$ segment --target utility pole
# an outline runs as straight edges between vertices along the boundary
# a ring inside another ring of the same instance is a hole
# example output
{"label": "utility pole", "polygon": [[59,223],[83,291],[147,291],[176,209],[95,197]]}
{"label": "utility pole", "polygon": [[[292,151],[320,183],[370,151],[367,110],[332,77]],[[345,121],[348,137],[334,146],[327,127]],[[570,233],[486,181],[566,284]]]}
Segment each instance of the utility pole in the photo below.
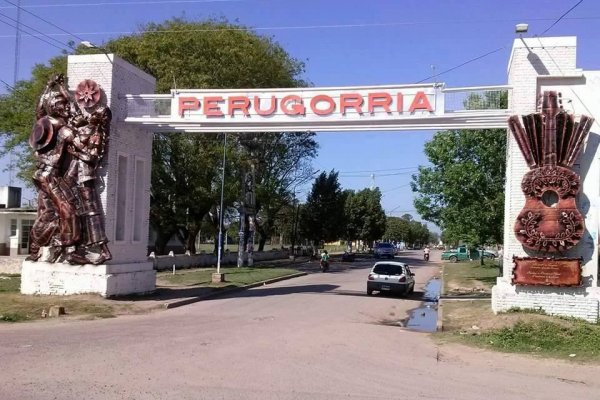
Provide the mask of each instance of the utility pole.
{"label": "utility pole", "polygon": [[[19,69],[20,59],[21,35],[21,7],[20,5],[21,1],[17,0],[16,7],[16,21],[15,48],[15,53],[13,83],[13,88],[15,87],[18,80]],[[9,170],[9,186],[13,185],[13,168],[14,161],[13,156],[13,152],[11,149],[10,153]]]}

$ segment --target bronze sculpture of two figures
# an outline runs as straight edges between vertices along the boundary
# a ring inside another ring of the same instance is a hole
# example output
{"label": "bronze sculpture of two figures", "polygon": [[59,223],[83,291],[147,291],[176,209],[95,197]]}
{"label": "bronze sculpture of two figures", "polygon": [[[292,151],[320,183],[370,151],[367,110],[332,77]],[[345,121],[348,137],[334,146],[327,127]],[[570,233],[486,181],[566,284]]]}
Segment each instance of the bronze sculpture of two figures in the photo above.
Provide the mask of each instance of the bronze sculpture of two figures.
{"label": "bronze sculpture of two figures", "polygon": [[[33,181],[38,191],[38,214],[30,234],[30,254],[28,259],[32,261],[65,262],[72,264],[101,264],[113,258],[107,246],[108,241],[105,233],[102,208],[96,188],[97,171],[106,150],[111,119],[110,109],[101,104],[101,90],[93,80],[85,80],[78,85],[74,98],[67,90],[63,75],[57,75],[49,81],[37,105],[36,120],[28,142],[35,152],[36,169],[33,176]],[[42,258],[44,246],[49,249],[49,253]]]}

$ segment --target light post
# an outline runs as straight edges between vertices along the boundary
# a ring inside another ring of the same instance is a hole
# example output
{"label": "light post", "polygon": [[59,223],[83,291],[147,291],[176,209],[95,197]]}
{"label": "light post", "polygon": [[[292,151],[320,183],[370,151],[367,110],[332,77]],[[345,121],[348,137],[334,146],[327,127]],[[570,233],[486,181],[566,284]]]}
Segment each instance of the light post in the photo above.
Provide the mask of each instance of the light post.
{"label": "light post", "polygon": [[222,246],[222,238],[223,234],[222,230],[223,224],[223,213],[224,191],[225,172],[226,152],[227,133],[225,131],[224,135],[223,156],[222,166],[221,189],[220,203],[219,216],[219,230],[218,239],[217,262],[217,272],[212,275],[212,282],[224,282],[225,279],[224,274],[221,274],[220,269],[221,264]]}

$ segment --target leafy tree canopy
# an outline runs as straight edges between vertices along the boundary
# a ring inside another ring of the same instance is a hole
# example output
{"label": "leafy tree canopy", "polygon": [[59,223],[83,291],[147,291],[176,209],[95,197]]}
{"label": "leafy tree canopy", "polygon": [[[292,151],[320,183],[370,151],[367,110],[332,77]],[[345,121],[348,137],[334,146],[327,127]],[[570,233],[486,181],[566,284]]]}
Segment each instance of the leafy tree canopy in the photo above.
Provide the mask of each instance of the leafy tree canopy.
{"label": "leafy tree canopy", "polygon": [[381,238],[385,231],[386,225],[386,217],[383,209],[381,205],[381,191],[377,188],[373,190],[369,189],[364,189],[357,192],[350,191],[346,192],[345,210],[346,218],[346,238],[351,241],[359,239],[366,243],[370,243]]}
{"label": "leafy tree canopy", "polygon": [[419,166],[419,172],[413,176],[411,185],[413,191],[417,193],[414,203],[417,210],[423,218],[436,224],[444,230],[444,239],[456,241],[461,240],[473,244],[481,244],[491,241],[502,242],[503,226],[505,166],[506,142],[506,130],[495,130],[457,130],[438,132],[431,141],[425,145],[425,152],[432,166],[428,167]]}
{"label": "leafy tree canopy", "polygon": [[328,175],[324,171],[317,177],[307,198],[306,204],[302,208],[300,222],[299,224],[302,235],[317,244],[321,241],[331,241],[338,240],[342,235],[345,222],[344,207],[345,197],[340,187],[338,180],[338,173],[332,170]]}
{"label": "leafy tree canopy", "polygon": [[[171,19],[159,24],[153,23],[143,26],[139,33],[110,40],[102,46],[108,52],[116,54],[157,78],[157,92],[166,93],[172,88],[258,88],[307,86],[307,82],[302,79],[304,63],[292,57],[277,43],[268,37],[258,35],[241,25],[221,20],[191,22],[180,19]],[[153,159],[151,224],[166,237],[175,232],[181,233],[189,249],[210,201],[214,204],[220,191],[220,158],[218,148],[222,149],[223,135],[201,136],[162,135],[154,144]],[[228,166],[229,174],[238,174],[248,168],[247,141],[258,143],[251,157],[261,161],[256,164],[257,201],[264,212],[259,231],[266,237],[274,224],[272,220],[285,199],[290,198],[290,188],[297,179],[302,180],[308,172],[307,161],[316,154],[317,145],[312,134],[277,133],[279,134],[231,135],[227,158],[237,162]],[[49,77],[56,73],[66,73],[66,54],[51,59],[46,65],[37,65],[32,72],[31,79],[17,83],[15,89],[0,99],[0,135],[4,136],[4,151],[20,152],[19,178],[28,183],[31,175],[32,161],[27,139],[34,122],[37,99]],[[226,186],[226,207],[232,206],[239,190],[239,177],[229,176],[234,183]],[[99,49],[89,49],[81,46],[74,51],[78,54],[98,53]]]}

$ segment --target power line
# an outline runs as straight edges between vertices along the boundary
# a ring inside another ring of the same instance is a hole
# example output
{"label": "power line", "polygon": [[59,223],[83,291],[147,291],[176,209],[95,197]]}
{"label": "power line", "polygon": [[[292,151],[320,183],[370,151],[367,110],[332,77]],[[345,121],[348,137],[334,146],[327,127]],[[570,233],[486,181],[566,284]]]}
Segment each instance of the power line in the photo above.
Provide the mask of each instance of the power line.
{"label": "power line", "polygon": [[5,81],[1,79],[0,80],[1,84],[2,83],[8,88],[12,90],[16,90],[15,89],[12,85],[9,84]]}
{"label": "power line", "polygon": [[406,187],[410,185],[410,183],[406,183],[408,184],[401,185],[388,190],[382,192],[382,195],[384,195],[390,192]]}
{"label": "power line", "polygon": [[[23,6],[27,8],[50,8],[67,7],[108,6],[115,6],[132,5],[136,6],[141,5],[168,4],[177,4],[212,3],[235,2],[244,2],[244,0],[176,0],[172,1],[156,0],[143,0],[141,1],[127,1],[107,2],[85,3],[70,3],[48,4],[36,4]],[[1,8],[10,8],[8,7],[0,7]]]}
{"label": "power line", "polygon": [[[19,31],[35,37],[35,38],[61,50],[61,51],[65,49],[70,49],[70,47],[63,43],[49,36],[38,30],[20,22],[19,21],[19,25],[13,25],[5,21],[1,20],[0,21],[9,26],[14,28]],[[64,47],[60,47],[53,43],[45,40],[41,37],[37,35],[33,35],[29,32],[22,28],[22,26],[40,34],[41,36],[46,37],[58,43]],[[0,12],[0,16],[1,16],[10,20],[14,22],[18,22],[18,21]]]}
{"label": "power line", "polygon": [[[413,170],[409,171],[393,173],[385,174],[380,174],[374,175],[379,178],[382,177],[395,176],[402,175],[411,174],[417,171],[417,168],[413,168]],[[374,174],[349,174],[345,175],[339,174],[338,176],[342,178],[369,178]]]}
{"label": "power line", "polygon": [[23,7],[8,0],[5,0],[5,2],[17,7],[18,12],[22,11],[48,24],[73,37],[79,40],[79,41],[83,41],[86,40],[76,35],[69,32],[57,25],[52,22],[37,15],[29,11],[24,9]]}
{"label": "power line", "polygon": [[476,57],[471,59],[451,68],[441,72],[437,74],[432,75],[419,81],[415,82],[416,84],[421,83],[433,78],[437,77],[457,69],[462,67],[470,63],[478,60],[505,49],[508,46],[503,46],[501,47],[496,49]]}
{"label": "power line", "polygon": [[34,35],[28,34],[30,33],[26,31],[21,28],[19,28],[15,25],[13,25],[5,21],[1,20],[0,19],[0,23],[4,23],[4,24],[9,26],[29,35],[34,37],[39,40],[52,46],[57,48],[62,51],[64,50],[64,49],[52,43],[47,41],[36,35]]}
{"label": "power line", "polygon": [[581,0],[564,13],[555,21],[544,31],[540,34],[540,36],[544,35],[547,32],[552,28],[568,14],[583,2],[583,0]]}
{"label": "power line", "polygon": [[[373,23],[351,24],[310,25],[300,26],[282,26],[260,27],[221,28],[217,29],[200,29],[178,30],[161,30],[141,32],[139,31],[107,31],[85,32],[78,32],[73,34],[57,33],[50,33],[44,34],[49,36],[82,35],[86,36],[99,35],[123,35],[134,34],[185,33],[210,32],[233,31],[241,31],[252,30],[256,31],[271,30],[288,30],[311,29],[325,29],[348,28],[377,27],[386,27],[408,25],[437,24],[448,23],[452,24],[469,23],[473,23],[473,21],[466,21],[457,20],[453,21],[418,21],[387,23]],[[564,18],[575,20],[599,20],[600,16],[588,17]],[[480,23],[503,22],[502,20],[477,20]],[[527,20],[547,21],[552,19],[546,18],[531,18]],[[11,35],[0,35],[0,38],[9,38],[14,37]],[[516,21],[515,19],[503,20],[505,21]],[[433,76],[437,76],[447,72],[446,71]],[[0,9],[5,8],[14,8],[12,7],[0,7]]]}
{"label": "power line", "polygon": [[339,174],[345,174],[364,173],[387,172],[392,171],[401,171],[411,169],[415,169],[419,167],[417,166],[410,166],[412,167],[407,167],[391,169],[368,170],[364,170],[346,171],[339,171]]}

